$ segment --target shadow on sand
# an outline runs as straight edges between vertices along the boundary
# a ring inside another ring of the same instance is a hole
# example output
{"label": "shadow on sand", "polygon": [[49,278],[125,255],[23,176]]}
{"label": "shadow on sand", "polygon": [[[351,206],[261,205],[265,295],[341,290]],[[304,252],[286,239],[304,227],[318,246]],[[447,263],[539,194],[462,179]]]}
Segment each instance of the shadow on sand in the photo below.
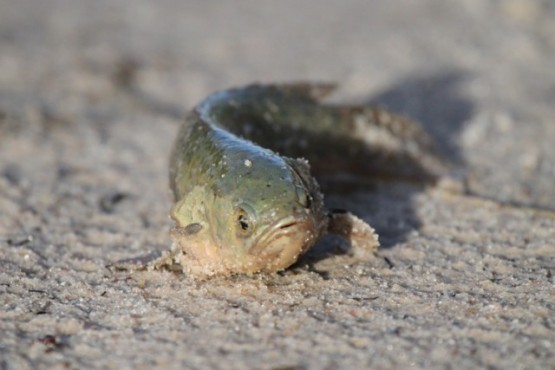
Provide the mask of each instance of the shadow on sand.
{"label": "shadow on sand", "polygon": [[[432,140],[437,149],[437,155],[452,167],[464,168],[464,161],[457,143],[457,139],[474,112],[473,103],[459,92],[460,85],[466,77],[463,72],[447,71],[438,74],[410,76],[387,89],[367,99],[365,105],[383,107],[389,111],[404,115],[417,121]],[[391,248],[407,240],[409,233],[420,228],[421,224],[414,206],[413,198],[427,187],[434,185],[438,177],[424,171],[416,182],[393,176],[375,179],[362,179],[352,191],[345,191],[345,186],[325,186],[326,203],[329,208],[339,207],[357,214],[374,227],[379,235],[381,248]],[[337,240],[328,241],[324,240],[300,260],[300,264],[312,264],[329,256],[348,253],[350,246],[338,246]],[[403,165],[422,171],[422,167],[412,158],[405,158]],[[396,169],[397,164],[393,164],[391,168]]]}

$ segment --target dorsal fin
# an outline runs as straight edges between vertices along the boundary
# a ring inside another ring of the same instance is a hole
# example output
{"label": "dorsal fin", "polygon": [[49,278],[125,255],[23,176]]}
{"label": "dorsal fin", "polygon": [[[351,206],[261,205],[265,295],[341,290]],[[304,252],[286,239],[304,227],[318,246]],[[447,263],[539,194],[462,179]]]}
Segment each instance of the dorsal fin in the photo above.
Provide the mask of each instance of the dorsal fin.
{"label": "dorsal fin", "polygon": [[293,83],[262,84],[255,84],[248,87],[274,89],[284,94],[297,96],[298,97],[307,98],[313,101],[320,101],[331,94],[337,87],[337,83],[321,82],[297,82]]}

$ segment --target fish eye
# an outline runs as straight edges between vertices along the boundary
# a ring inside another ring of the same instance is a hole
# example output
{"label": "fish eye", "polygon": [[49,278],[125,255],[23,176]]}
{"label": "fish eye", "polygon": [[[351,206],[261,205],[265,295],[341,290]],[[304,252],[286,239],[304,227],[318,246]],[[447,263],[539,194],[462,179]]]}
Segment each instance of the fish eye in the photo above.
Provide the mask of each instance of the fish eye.
{"label": "fish eye", "polygon": [[255,226],[255,214],[253,208],[245,204],[241,204],[243,205],[238,206],[235,215],[235,221],[237,226],[237,230],[239,235],[245,237],[250,235],[254,232]]}

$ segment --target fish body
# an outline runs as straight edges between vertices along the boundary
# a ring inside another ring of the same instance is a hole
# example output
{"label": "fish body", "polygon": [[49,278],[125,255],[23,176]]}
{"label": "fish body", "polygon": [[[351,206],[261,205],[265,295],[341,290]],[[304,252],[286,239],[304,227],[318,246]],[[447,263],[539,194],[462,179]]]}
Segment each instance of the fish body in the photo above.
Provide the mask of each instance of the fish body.
{"label": "fish body", "polygon": [[[342,235],[357,245],[373,251],[379,246],[373,228],[349,213],[334,213],[326,210],[322,194],[313,173],[322,174],[345,172],[371,177],[375,168],[399,170],[405,160],[419,156],[414,152],[429,145],[427,137],[410,123],[381,110],[359,107],[336,106],[320,103],[321,98],[333,89],[332,84],[253,85],[212,94],[190,112],[180,130],[171,155],[170,166],[170,184],[175,200],[170,216],[176,224],[172,231],[174,246],[171,258],[183,266],[186,271],[196,276],[279,271],[291,265],[319,239],[328,232]],[[421,177],[428,173],[419,164],[406,166],[408,176]],[[384,145],[397,154],[383,156]],[[417,142],[411,149],[405,149],[404,141]],[[369,127],[380,133],[368,135]]]}

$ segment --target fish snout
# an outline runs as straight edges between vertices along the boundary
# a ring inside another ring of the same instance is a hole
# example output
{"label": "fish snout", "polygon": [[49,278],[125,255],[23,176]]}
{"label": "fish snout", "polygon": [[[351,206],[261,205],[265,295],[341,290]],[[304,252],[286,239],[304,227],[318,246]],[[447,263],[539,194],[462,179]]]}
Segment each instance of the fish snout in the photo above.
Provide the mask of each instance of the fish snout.
{"label": "fish snout", "polygon": [[310,248],[314,244],[318,238],[318,230],[314,222],[309,215],[303,212],[302,216],[297,215],[283,219],[275,224],[271,229],[250,248],[249,254],[257,259],[260,265],[260,271],[273,272],[282,270],[290,266],[297,261],[300,255]]}

